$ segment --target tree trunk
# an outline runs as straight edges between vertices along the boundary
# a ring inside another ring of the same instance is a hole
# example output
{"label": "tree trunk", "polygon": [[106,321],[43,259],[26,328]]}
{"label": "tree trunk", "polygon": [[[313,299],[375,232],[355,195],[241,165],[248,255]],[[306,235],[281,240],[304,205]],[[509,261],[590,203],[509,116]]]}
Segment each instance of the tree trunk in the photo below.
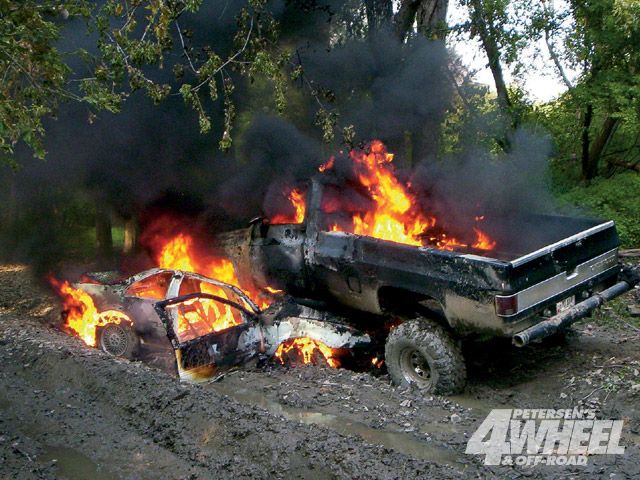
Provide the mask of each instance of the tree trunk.
{"label": "tree trunk", "polygon": [[400,41],[404,41],[412,27],[415,20],[416,13],[420,0],[402,0],[398,12],[395,17],[396,33]]}
{"label": "tree trunk", "polygon": [[396,32],[398,37],[402,42],[406,39],[413,26],[414,22],[417,23],[417,30],[428,38],[444,39],[446,35],[446,16],[448,5],[448,0],[402,0],[397,14],[395,18]]}
{"label": "tree trunk", "polygon": [[608,144],[615,133],[620,122],[618,118],[607,116],[597,137],[593,141],[588,151],[588,166],[585,177],[586,180],[590,180],[594,178],[598,175],[598,168],[600,160]]}
{"label": "tree trunk", "polygon": [[596,175],[592,173],[589,154],[590,142],[589,130],[591,125],[593,113],[593,108],[592,104],[588,104],[586,108],[583,120],[581,141],[582,145],[581,160],[581,164],[582,176],[584,180],[588,181]]}
{"label": "tree trunk", "polygon": [[96,201],[96,219],[95,223],[96,233],[96,244],[98,257],[103,260],[109,260],[113,258],[113,241],[112,237],[110,212],[108,207],[103,200],[98,198]]}
{"label": "tree trunk", "polygon": [[3,223],[2,227],[7,231],[11,231],[15,224],[17,217],[17,190],[15,176],[10,172],[11,177],[9,180],[9,188],[7,202],[3,212]]}
{"label": "tree trunk", "polygon": [[633,163],[625,162],[621,160],[613,158],[614,159],[607,159],[607,162],[610,166],[621,167],[625,169],[632,170],[638,172],[640,172],[640,163]]}
{"label": "tree trunk", "polygon": [[427,0],[419,3],[418,7],[415,14],[418,31],[428,38],[435,39],[445,39],[447,32],[446,16],[448,7],[448,0]]}
{"label": "tree trunk", "polygon": [[471,10],[471,21],[480,38],[482,46],[488,58],[488,64],[494,80],[498,102],[503,113],[510,119],[511,127],[516,128],[519,122],[511,110],[512,104],[505,81],[500,61],[500,53],[496,33],[490,19],[487,19],[482,0],[470,0]]}
{"label": "tree trunk", "polygon": [[126,219],[124,225],[124,234],[123,249],[123,253],[128,254],[132,253],[137,249],[138,233],[138,225],[136,219],[132,217],[133,218]]}
{"label": "tree trunk", "polygon": [[[447,33],[446,16],[449,0],[402,0],[394,21],[398,38],[403,42],[412,30],[415,23],[420,34],[432,40],[443,40],[434,43],[433,48],[446,48],[444,41]],[[407,162],[412,164],[420,159],[437,154],[439,144],[441,121],[440,116],[436,115],[421,126],[416,126],[415,130],[405,133],[405,151],[410,157]]]}

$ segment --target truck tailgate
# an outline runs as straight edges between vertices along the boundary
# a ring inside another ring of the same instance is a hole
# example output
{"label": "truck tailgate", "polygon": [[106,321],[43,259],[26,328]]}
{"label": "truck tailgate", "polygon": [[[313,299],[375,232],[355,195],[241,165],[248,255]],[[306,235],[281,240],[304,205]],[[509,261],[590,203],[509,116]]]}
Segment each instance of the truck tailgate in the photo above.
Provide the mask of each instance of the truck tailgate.
{"label": "truck tailgate", "polygon": [[518,291],[565,273],[567,282],[574,283],[578,280],[583,281],[608,269],[614,267],[617,263],[617,250],[619,242],[614,222],[607,221],[580,232],[517,258],[509,262],[509,286],[511,290]]}

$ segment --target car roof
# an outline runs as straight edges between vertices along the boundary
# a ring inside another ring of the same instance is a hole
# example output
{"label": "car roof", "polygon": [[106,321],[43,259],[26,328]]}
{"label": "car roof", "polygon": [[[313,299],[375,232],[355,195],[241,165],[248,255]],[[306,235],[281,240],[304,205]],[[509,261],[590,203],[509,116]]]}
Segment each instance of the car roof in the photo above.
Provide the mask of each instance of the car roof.
{"label": "car roof", "polygon": [[206,282],[220,287],[229,289],[242,298],[256,313],[260,313],[260,309],[246,293],[241,289],[231,284],[193,272],[179,270],[158,268],[153,268],[134,275],[122,283],[131,284],[157,274],[162,273],[180,274]]}

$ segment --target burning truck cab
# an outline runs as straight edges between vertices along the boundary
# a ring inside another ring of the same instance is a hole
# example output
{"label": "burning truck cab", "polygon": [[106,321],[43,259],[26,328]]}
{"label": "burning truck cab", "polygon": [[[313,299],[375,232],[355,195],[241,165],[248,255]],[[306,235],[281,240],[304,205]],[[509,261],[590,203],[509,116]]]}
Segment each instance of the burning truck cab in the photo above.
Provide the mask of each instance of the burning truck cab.
{"label": "burning truck cab", "polygon": [[385,348],[385,362],[394,383],[411,384],[435,393],[451,394],[465,387],[466,369],[459,342],[465,337],[510,337],[518,348],[559,331],[638,283],[638,273],[623,269],[618,258],[618,237],[613,222],[519,212],[493,217],[489,214],[476,217],[474,226],[466,236],[448,234],[437,219],[420,210],[409,184],[396,179],[385,148],[372,144],[367,152],[352,152],[353,170],[350,178],[326,175],[333,167],[333,161],[321,167],[321,175],[304,188],[293,189],[287,196],[291,204],[290,213],[255,222],[250,229],[222,234],[217,241],[235,265],[240,280],[259,289],[270,286],[287,291],[301,304],[321,305],[328,310],[345,309],[369,316],[367,328],[378,326],[389,331]]}

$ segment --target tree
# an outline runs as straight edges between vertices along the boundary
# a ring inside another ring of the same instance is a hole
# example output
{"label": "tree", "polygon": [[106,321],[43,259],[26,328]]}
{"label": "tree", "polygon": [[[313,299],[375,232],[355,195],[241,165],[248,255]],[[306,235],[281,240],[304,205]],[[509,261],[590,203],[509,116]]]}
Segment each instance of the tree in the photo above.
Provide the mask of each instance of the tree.
{"label": "tree", "polygon": [[433,38],[444,39],[447,31],[446,20],[448,5],[448,0],[402,0],[398,11],[395,18],[396,30],[398,36],[401,40],[405,40],[408,34],[412,29],[415,22],[417,31],[429,38]]}
{"label": "tree", "polygon": [[61,54],[55,47],[55,42],[59,39],[63,23],[67,18],[88,15],[88,10],[84,2],[47,0],[41,1],[28,0],[16,1],[1,0],[0,5],[0,70],[2,74],[2,82],[0,86],[0,146],[2,158],[6,161],[15,162],[12,156],[16,143],[23,141],[33,150],[36,156],[43,157],[45,152],[41,141],[43,133],[42,118],[53,113],[59,100],[65,98],[79,99],[65,87],[70,71]]}
{"label": "tree", "polygon": [[[508,119],[508,128],[512,130],[518,127],[521,120],[506,83],[503,70],[503,63],[510,65],[518,62],[518,57],[523,48],[523,36],[521,11],[529,1],[524,1],[519,3],[508,0],[465,0],[469,13],[470,22],[466,27],[470,34],[471,38],[477,36],[488,61],[488,65],[494,81],[499,108],[504,116]],[[506,137],[497,140],[504,148],[508,148],[508,141]]]}
{"label": "tree", "polygon": [[383,27],[388,26],[393,16],[392,0],[364,0],[368,31],[371,34]]}
{"label": "tree", "polygon": [[[581,132],[580,151],[582,179],[588,182],[598,175],[601,162],[617,133],[622,129],[630,141],[621,140],[625,146],[618,146],[618,153],[625,153],[636,148],[639,129],[638,113],[640,106],[638,99],[640,80],[637,69],[640,62],[640,4],[621,0],[596,0],[589,2],[572,0],[566,9],[556,9],[544,2],[534,11],[531,32],[533,38],[543,37],[558,74],[568,89],[563,101],[572,105],[580,111]],[[567,68],[576,70],[580,73],[575,81],[571,81],[566,72]]]}
{"label": "tree", "polygon": [[[278,108],[283,108],[285,81],[281,68],[289,58],[275,47],[278,26],[265,6],[266,0],[248,0],[237,16],[237,29],[230,50],[217,52],[214,45],[205,45],[198,51],[189,43],[190,32],[183,30],[179,22],[184,15],[195,13],[201,8],[202,0],[171,2],[151,0],[106,0],[100,4],[84,0],[55,1],[51,0],[0,0],[0,11],[3,20],[0,29],[0,67],[3,73],[3,81],[0,87],[0,144],[4,159],[16,163],[13,154],[18,142],[25,142],[39,158],[44,157],[42,118],[53,115],[61,99],[82,102],[93,110],[105,109],[116,113],[132,91],[144,90],[153,101],[160,102],[171,94],[181,95],[197,114],[201,132],[208,132],[211,126],[211,118],[204,106],[205,96],[216,102],[220,94],[224,112],[224,127],[220,145],[222,149],[229,148],[235,111],[231,96],[238,76],[251,79],[257,76],[265,76],[274,82],[273,97]],[[60,52],[57,45],[68,19],[85,19],[89,31],[95,31],[98,38],[96,48]],[[170,63],[174,76],[174,81],[155,73],[168,63],[168,53],[177,48],[182,52],[181,61]],[[82,60],[93,74],[88,76],[75,75],[68,63],[67,59]]]}

